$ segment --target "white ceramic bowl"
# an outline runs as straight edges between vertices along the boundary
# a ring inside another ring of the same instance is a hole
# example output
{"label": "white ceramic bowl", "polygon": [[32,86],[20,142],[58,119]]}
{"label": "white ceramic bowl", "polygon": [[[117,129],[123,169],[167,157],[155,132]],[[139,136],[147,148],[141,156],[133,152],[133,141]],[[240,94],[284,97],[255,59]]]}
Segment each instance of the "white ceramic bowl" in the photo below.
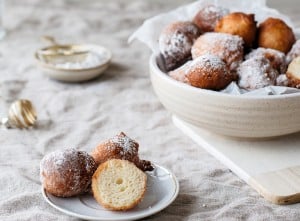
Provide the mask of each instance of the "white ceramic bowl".
{"label": "white ceramic bowl", "polygon": [[214,91],[196,88],[177,81],[169,77],[168,75],[161,71],[157,64],[159,58],[153,54],[150,59],[150,71],[153,88],[162,104],[173,114],[185,121],[194,125],[219,134],[237,137],[248,137],[257,138],[278,136],[292,133],[300,131],[300,93],[282,95],[262,96],[247,96],[226,94]]}
{"label": "white ceramic bowl", "polygon": [[[80,82],[90,80],[102,74],[108,67],[110,63],[112,57],[112,53],[108,49],[98,45],[88,44],[84,44],[80,45],[60,45],[63,47],[75,47],[83,51],[92,51],[96,52],[101,55],[102,59],[96,66],[88,68],[77,69],[56,67],[54,64],[49,63],[42,60],[37,51],[35,54],[35,58],[39,67],[40,67],[44,74],[53,79],[66,82]],[[59,45],[54,45],[43,49],[45,50],[54,47],[59,47]]]}

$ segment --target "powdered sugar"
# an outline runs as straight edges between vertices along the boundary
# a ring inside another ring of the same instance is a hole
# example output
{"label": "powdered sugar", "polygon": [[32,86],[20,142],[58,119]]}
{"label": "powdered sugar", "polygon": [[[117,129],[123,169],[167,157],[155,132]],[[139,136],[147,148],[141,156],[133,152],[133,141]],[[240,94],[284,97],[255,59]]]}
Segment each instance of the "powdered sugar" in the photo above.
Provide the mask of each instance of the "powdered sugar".
{"label": "powdered sugar", "polygon": [[279,86],[288,86],[288,82],[289,84],[288,79],[286,75],[287,74],[280,74],[276,79],[276,85]]}
{"label": "powdered sugar", "polygon": [[218,20],[229,13],[229,10],[225,8],[219,6],[211,5],[207,5],[200,9],[199,11],[196,15],[194,19],[194,21],[197,25],[199,27],[204,31],[213,31],[216,24]]}
{"label": "powdered sugar", "polygon": [[208,17],[212,15],[212,14],[216,15],[216,14],[220,16],[224,16],[229,13],[229,10],[227,8],[219,7],[221,6],[212,5],[208,5],[204,7],[203,8],[202,10],[205,15],[206,16]]}
{"label": "powdered sugar", "polygon": [[121,148],[120,152],[119,153],[122,157],[126,157],[127,155],[134,156],[138,154],[138,146],[139,146],[137,142],[127,136],[126,135],[125,133],[121,132],[120,134],[115,136],[108,141],[114,145],[107,145],[108,150],[109,149],[114,148]]}
{"label": "powdered sugar", "polygon": [[[73,148],[68,149],[55,151],[45,156],[42,160],[40,164],[41,167],[41,171],[48,172],[52,173],[51,172],[51,170],[56,170],[54,171],[61,169],[65,166],[69,164],[72,164],[71,167],[75,166],[72,168],[75,172],[77,170],[76,165],[71,163],[80,160],[80,158],[86,159],[85,162],[85,168],[88,172],[95,168],[94,167],[94,163],[91,158],[87,153],[83,151],[79,151]],[[52,162],[52,164],[46,163],[48,162]]]}
{"label": "powdered sugar", "polygon": [[159,45],[161,51],[164,56],[174,56],[178,53],[182,53],[184,54],[188,53],[192,46],[192,42],[189,40],[187,36],[182,33],[173,33],[169,34],[162,34],[160,38]]}
{"label": "powdered sugar", "polygon": [[162,32],[159,38],[159,48],[161,53],[165,56],[171,56],[175,57],[179,54],[177,53],[184,54],[190,54],[190,51],[195,39],[200,35],[200,31],[199,30],[195,25],[190,22],[175,22],[166,27]]}
{"label": "powdered sugar", "polygon": [[[187,71],[187,72],[192,69],[200,68],[202,69],[214,71],[216,70],[225,69],[226,65],[225,64],[218,56],[210,54],[205,54],[196,58],[190,63],[189,68]],[[225,70],[224,71],[225,73]]]}
{"label": "powdered sugar", "polygon": [[94,160],[85,152],[81,151],[71,148],[72,149],[61,150],[53,152],[45,156],[42,160],[40,164],[40,177],[43,184],[45,188],[49,191],[54,190],[58,192],[57,195],[62,196],[67,196],[77,194],[85,191],[90,183],[90,179],[92,175],[96,168]]}
{"label": "powdered sugar", "polygon": [[139,144],[134,140],[127,136],[126,135],[125,133],[121,132],[121,133],[115,136],[108,140],[101,143],[93,150],[92,155],[98,165],[99,164],[103,163],[106,161],[112,159],[120,159],[127,160],[132,162],[143,171],[149,171],[153,170],[153,166],[152,166],[150,161],[142,160],[139,158],[138,154]]}
{"label": "powdered sugar", "polygon": [[205,54],[193,60],[186,76],[191,83],[192,86],[205,89],[215,90],[219,90],[223,89],[230,83],[235,79],[234,75],[230,73],[225,63],[217,56],[209,54]]}
{"label": "powdered sugar", "polygon": [[199,69],[206,70],[201,72],[203,76],[207,73],[211,72],[212,73],[216,71],[222,70],[225,75],[227,72],[226,68],[226,64],[218,57],[214,55],[210,54],[205,54],[191,61],[186,62],[186,63],[177,69],[173,71],[169,72],[169,75],[176,80],[180,81],[184,83],[190,84],[189,79],[188,81],[187,75],[192,71]]}
{"label": "powdered sugar", "polygon": [[268,48],[259,48],[252,50],[250,53],[245,56],[245,59],[248,59],[258,57],[263,57],[267,58],[270,62],[273,68],[274,68],[281,73],[285,73],[287,67],[286,62],[286,57],[284,53],[280,51],[274,49]]}
{"label": "powdered sugar", "polygon": [[288,64],[295,58],[299,56],[300,56],[300,39],[296,41],[292,47],[292,48],[288,53],[286,57],[286,63]]}
{"label": "powdered sugar", "polygon": [[61,59],[57,61],[53,62],[51,62],[56,68],[71,69],[76,69],[76,70],[93,68],[103,64],[107,59],[107,56],[104,54],[98,53],[94,51],[89,51],[84,59],[83,59],[79,61],[73,61],[69,59],[67,59],[67,55],[62,61]]}
{"label": "powdered sugar", "polygon": [[238,84],[241,88],[250,90],[257,89],[272,85],[275,85],[276,79],[278,75],[278,72],[274,69],[273,68],[270,63],[269,60],[263,57],[254,57],[256,58],[251,58],[245,61],[241,64],[237,70],[237,72],[239,76],[239,80]]}
{"label": "powdered sugar", "polygon": [[205,54],[212,54],[217,56],[221,58],[228,66],[230,70],[235,70],[242,61],[243,57],[243,41],[241,37],[229,34],[223,33],[216,33],[210,32],[202,35],[197,39],[193,46],[191,51],[193,59],[194,59]]}

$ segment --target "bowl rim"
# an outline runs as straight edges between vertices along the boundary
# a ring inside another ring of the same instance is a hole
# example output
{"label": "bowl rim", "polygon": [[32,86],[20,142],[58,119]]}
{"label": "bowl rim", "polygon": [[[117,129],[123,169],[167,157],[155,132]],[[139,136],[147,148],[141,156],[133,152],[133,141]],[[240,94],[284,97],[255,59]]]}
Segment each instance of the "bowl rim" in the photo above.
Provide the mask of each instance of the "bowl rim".
{"label": "bowl rim", "polygon": [[155,74],[167,81],[171,84],[176,87],[182,88],[184,90],[189,91],[200,94],[205,95],[218,96],[226,98],[239,99],[247,99],[254,100],[252,99],[260,100],[264,100],[268,99],[272,100],[277,99],[283,99],[296,97],[300,97],[300,92],[298,93],[283,94],[275,95],[254,95],[248,96],[241,94],[231,94],[223,93],[216,91],[198,88],[189,85],[174,79],[169,76],[158,67],[156,60],[159,55],[155,53],[152,53],[149,61],[150,69],[154,69]]}

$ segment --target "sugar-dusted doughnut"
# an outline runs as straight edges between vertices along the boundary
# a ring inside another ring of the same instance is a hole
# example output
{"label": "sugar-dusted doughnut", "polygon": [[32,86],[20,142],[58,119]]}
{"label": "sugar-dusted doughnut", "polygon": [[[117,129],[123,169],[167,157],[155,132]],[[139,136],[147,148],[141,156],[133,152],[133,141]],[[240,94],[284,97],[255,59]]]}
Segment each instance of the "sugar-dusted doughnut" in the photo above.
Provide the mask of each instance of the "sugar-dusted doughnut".
{"label": "sugar-dusted doughnut", "polygon": [[42,160],[40,164],[40,175],[43,187],[48,192],[56,196],[61,197],[69,197],[77,195],[83,193],[87,191],[91,181],[92,176],[96,169],[96,164],[93,158],[83,151],[79,151],[75,149],[67,149],[53,152],[46,155]]}
{"label": "sugar-dusted doughnut", "polygon": [[149,171],[153,170],[153,167],[150,161],[142,160],[140,159],[138,154],[139,144],[134,140],[128,137],[125,133],[121,132],[121,133],[101,143],[92,151],[91,155],[94,159],[97,165],[99,165],[104,162],[111,159],[120,159],[127,160],[132,162],[139,168],[144,171]]}
{"label": "sugar-dusted doughnut", "polygon": [[235,75],[230,72],[227,67],[225,63],[217,56],[209,54],[205,54],[196,58],[190,63],[189,63],[187,68],[185,72],[186,77],[191,85],[199,88],[215,90],[219,90],[223,89],[230,83],[235,79]]}
{"label": "sugar-dusted doughnut", "polygon": [[220,6],[211,5],[207,5],[205,6],[199,10],[193,19],[193,23],[194,23],[204,32],[211,32],[213,31],[218,20],[229,13],[229,10]]}
{"label": "sugar-dusted doughnut", "polygon": [[263,57],[269,60],[273,68],[277,70],[280,74],[285,73],[287,68],[286,61],[286,57],[284,53],[275,49],[265,48],[258,48],[253,50],[248,54],[244,57],[247,59],[258,57]]}
{"label": "sugar-dusted doughnut", "polygon": [[194,42],[201,33],[199,28],[191,22],[187,21],[185,22],[179,21],[170,24],[163,29],[159,37],[159,49],[164,59],[166,70],[169,71],[174,69],[178,67],[187,61],[191,56],[191,48]]}
{"label": "sugar-dusted doughnut", "polygon": [[256,57],[246,60],[241,64],[237,70],[237,73],[239,77],[238,86],[244,89],[250,90],[262,88],[268,86],[275,85],[276,83],[276,79],[278,75],[278,72],[272,66],[270,62],[267,58],[260,56],[262,57]]}
{"label": "sugar-dusted doughnut", "polygon": [[238,36],[225,33],[221,33],[207,32],[200,36],[195,42],[191,50],[193,59],[194,59],[205,54],[210,54],[215,55],[219,57],[227,64],[228,68],[232,71],[236,70],[236,69],[242,61],[243,59],[244,50],[243,46],[244,42],[242,38]]}

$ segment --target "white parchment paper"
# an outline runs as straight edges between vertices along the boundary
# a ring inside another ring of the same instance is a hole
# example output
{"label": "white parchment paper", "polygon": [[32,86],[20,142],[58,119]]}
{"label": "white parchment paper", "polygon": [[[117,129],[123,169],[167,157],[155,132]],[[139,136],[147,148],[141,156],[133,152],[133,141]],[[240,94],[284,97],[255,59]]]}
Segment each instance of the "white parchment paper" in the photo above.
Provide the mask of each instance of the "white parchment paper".
{"label": "white parchment paper", "polygon": [[[221,6],[227,8],[232,12],[242,11],[242,12],[255,14],[255,18],[258,24],[264,20],[269,17],[274,17],[279,18],[285,21],[291,28],[295,30],[295,27],[289,17],[281,13],[274,9],[270,8],[266,6],[266,1],[264,0],[248,1],[250,0],[216,0],[212,1],[206,0],[198,0],[196,2],[182,6],[171,11],[166,13],[160,14],[149,19],[145,20],[141,27],[136,30],[129,38],[129,43],[136,39],[144,43],[151,49],[154,54],[159,54],[158,42],[159,36],[163,28],[170,23],[176,21],[184,21],[191,20],[200,9],[205,6],[209,4],[213,4]],[[248,91],[239,88],[235,82],[232,82],[228,87],[221,92],[225,93],[234,94],[241,94],[254,96],[269,95],[274,95],[296,93],[300,92],[300,90],[295,88],[286,87],[280,86],[270,86],[256,90]]]}

